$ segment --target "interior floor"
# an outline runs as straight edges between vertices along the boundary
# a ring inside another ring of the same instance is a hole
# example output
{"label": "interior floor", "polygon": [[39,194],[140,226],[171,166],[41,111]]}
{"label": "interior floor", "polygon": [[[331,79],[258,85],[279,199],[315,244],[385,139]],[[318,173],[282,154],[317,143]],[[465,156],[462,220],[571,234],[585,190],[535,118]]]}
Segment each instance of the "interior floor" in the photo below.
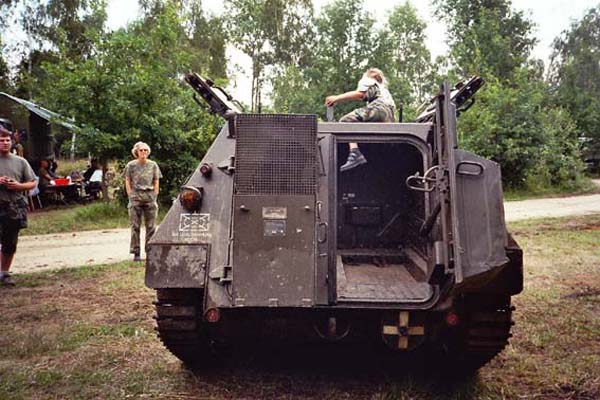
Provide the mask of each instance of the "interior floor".
{"label": "interior floor", "polygon": [[426,282],[419,282],[411,272],[411,267],[407,267],[407,263],[390,263],[380,264],[376,262],[364,262],[352,263],[344,262],[342,256],[337,257],[337,296],[339,301],[393,302],[424,302],[431,298],[433,291],[430,285]]}

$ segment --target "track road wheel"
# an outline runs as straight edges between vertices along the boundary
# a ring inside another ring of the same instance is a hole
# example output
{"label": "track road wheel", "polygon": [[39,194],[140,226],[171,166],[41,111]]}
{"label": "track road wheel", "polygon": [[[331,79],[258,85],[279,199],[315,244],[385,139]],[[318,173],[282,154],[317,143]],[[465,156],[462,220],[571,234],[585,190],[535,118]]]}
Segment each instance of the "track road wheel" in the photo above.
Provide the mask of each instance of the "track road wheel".
{"label": "track road wheel", "polygon": [[216,356],[211,346],[211,341],[202,318],[203,290],[199,289],[157,289],[156,313],[155,317],[157,324],[158,335],[165,346],[189,368],[200,368],[211,364]]}

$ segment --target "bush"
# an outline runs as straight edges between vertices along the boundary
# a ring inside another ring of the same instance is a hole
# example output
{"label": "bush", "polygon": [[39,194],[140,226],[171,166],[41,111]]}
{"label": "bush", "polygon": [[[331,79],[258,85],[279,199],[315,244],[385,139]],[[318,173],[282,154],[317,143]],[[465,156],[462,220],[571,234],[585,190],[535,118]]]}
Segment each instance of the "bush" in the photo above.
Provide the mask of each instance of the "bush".
{"label": "bush", "polygon": [[517,74],[511,84],[490,80],[478,94],[476,105],[459,119],[459,139],[463,147],[499,163],[502,167],[504,186],[513,189],[529,189],[535,192],[552,186],[576,189],[583,182],[582,173],[584,166],[580,159],[577,136],[574,121],[565,109],[551,104],[544,82],[530,77],[528,71],[524,70]]}

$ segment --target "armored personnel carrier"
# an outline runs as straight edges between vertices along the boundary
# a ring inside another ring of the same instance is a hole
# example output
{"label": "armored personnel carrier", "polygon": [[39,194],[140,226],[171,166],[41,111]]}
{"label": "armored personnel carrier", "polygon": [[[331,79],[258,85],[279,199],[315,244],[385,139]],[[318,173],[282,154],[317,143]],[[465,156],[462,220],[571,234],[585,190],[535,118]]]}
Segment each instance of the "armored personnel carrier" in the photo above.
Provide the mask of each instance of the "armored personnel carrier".
{"label": "armored personnel carrier", "polygon": [[[241,112],[228,94],[197,74],[188,74],[186,80],[201,98],[196,101],[228,120],[186,184],[150,242],[146,266],[145,285],[157,290],[156,313],[158,335],[166,347],[186,364],[197,365],[213,359],[216,344],[257,339],[278,332],[287,339],[382,343],[397,353],[422,348],[434,349],[470,368],[478,368],[503,350],[511,334],[511,297],[522,290],[522,252],[505,228],[500,168],[497,164],[457,147],[456,116],[473,104],[473,95],[484,82],[478,76],[451,88],[445,82],[415,123],[350,123],[318,122],[316,115],[276,114],[253,114]],[[358,142],[369,163],[344,173],[338,170],[347,157],[348,142]]]}

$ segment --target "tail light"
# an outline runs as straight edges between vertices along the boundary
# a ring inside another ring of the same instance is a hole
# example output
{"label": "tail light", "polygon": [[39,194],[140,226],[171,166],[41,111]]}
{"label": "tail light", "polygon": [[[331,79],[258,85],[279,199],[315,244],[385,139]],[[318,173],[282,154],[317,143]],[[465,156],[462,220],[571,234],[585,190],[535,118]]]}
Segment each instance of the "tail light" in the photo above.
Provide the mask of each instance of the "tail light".
{"label": "tail light", "polygon": [[457,326],[460,322],[459,315],[454,312],[450,311],[452,312],[448,312],[445,317],[445,321],[448,326],[453,327]]}
{"label": "tail light", "polygon": [[220,319],[220,312],[218,308],[211,308],[206,311],[204,316],[207,322],[211,323],[215,323],[219,321]]}
{"label": "tail light", "polygon": [[203,191],[203,187],[183,186],[180,193],[179,200],[183,208],[190,212],[194,212],[198,211],[201,207],[202,203]]}

